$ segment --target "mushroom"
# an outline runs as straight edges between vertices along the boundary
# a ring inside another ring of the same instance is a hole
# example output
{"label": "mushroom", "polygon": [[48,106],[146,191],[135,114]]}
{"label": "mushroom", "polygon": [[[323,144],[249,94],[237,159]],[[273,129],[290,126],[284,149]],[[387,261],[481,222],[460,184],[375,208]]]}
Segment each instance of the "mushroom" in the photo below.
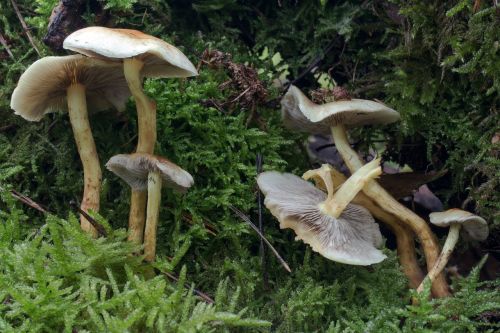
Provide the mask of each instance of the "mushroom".
{"label": "mushroom", "polygon": [[[312,102],[296,87],[292,85],[281,101],[284,123],[293,129],[300,130],[304,129],[313,133],[327,133],[330,128],[337,150],[352,173],[363,166],[363,162],[357,154],[351,147],[348,141],[345,126],[357,126],[369,124],[385,124],[396,121],[400,118],[397,112],[380,103],[372,101],[358,99],[342,100],[319,105]],[[426,222],[417,215],[397,201],[374,180],[371,180],[363,187],[363,191],[383,209],[395,216],[412,230],[420,240],[427,260],[428,269],[432,268],[439,255],[439,246],[435,236]],[[438,297],[449,296],[449,289],[443,275],[438,275],[433,284],[433,293]]]}
{"label": "mushroom", "polygon": [[[196,68],[180,50],[158,38],[148,35],[136,30],[126,29],[115,29],[94,26],[78,30],[69,35],[64,41],[63,47],[92,57],[104,58],[116,61],[123,61],[124,73],[135,101],[138,115],[138,142],[136,152],[150,154],[154,153],[154,146],[156,142],[156,104],[149,99],[142,89],[142,77],[186,77],[198,75]],[[140,243],[143,237],[142,231],[144,226],[144,213],[146,197],[144,192],[139,192],[132,190],[129,222],[129,241]]]}
{"label": "mushroom", "polygon": [[[403,271],[407,277],[411,288],[417,288],[424,278],[424,275],[418,263],[416,255],[415,244],[413,234],[408,230],[406,226],[402,225],[394,215],[390,214],[381,208],[362,192],[358,192],[351,202],[365,208],[376,218],[386,223],[396,236],[398,257]],[[305,173],[302,177],[305,179],[313,179],[317,187],[324,191],[328,191],[325,182],[325,178],[330,180],[334,188],[338,188],[347,180],[346,176],[327,163],[320,168],[323,169],[323,176],[319,177],[319,173],[315,170],[311,170]]]}
{"label": "mushroom", "polygon": [[436,212],[429,215],[431,224],[441,227],[450,227],[448,235],[445,242],[441,253],[433,267],[429,271],[426,277],[417,289],[418,292],[423,292],[425,281],[434,281],[435,277],[442,272],[449,260],[457,242],[459,237],[460,230],[464,230],[471,239],[479,241],[485,240],[488,236],[489,232],[487,222],[482,218],[469,212],[458,209],[451,209],[444,212]]}
{"label": "mushroom", "polygon": [[[332,186],[328,186],[328,195],[316,188],[309,182],[289,173],[281,173],[273,171],[260,173],[257,180],[259,187],[266,197],[264,203],[271,212],[280,222],[280,228],[292,228],[297,235],[296,239],[300,239],[311,246],[314,251],[331,260],[352,265],[370,265],[380,262],[387,257],[375,247],[381,246],[382,238],[378,226],[368,211],[363,207],[349,203],[350,198],[354,197],[367,181],[380,174],[381,170],[376,160],[362,168],[347,181],[334,194]],[[317,177],[324,177],[321,169]]]}
{"label": "mushroom", "polygon": [[121,154],[113,156],[107,163],[106,167],[130,185],[133,190],[143,192],[147,190],[147,208],[144,238],[144,248],[145,260],[150,261],[154,261],[156,250],[156,232],[157,228],[162,184],[167,187],[171,188],[178,192],[183,193],[192,186],[194,182],[192,177],[189,173],[167,159],[154,155],[142,153],[136,153],[132,154]]}
{"label": "mushroom", "polygon": [[[81,205],[81,209],[86,212],[91,209],[97,213],[99,209],[101,178],[101,171],[99,161],[88,118],[87,106],[92,110],[102,110],[114,107],[121,111],[124,107],[130,93],[120,65],[97,59],[92,59],[78,55],[61,57],[46,57],[36,61],[22,74],[11,98],[11,107],[17,114],[30,121],[39,121],[47,113],[59,110],[68,111],[76,143],[83,166],[84,178],[84,191]],[[82,214],[80,218],[82,229],[97,237],[97,232]]]}

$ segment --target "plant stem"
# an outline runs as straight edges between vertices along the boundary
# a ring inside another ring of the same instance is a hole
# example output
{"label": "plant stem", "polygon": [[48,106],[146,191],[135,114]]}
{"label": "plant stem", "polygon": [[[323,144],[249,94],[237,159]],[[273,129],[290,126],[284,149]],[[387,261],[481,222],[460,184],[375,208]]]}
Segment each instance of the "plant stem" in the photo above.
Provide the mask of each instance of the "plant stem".
{"label": "plant stem", "polygon": [[[132,94],[135,99],[138,117],[138,142],[136,150],[137,153],[144,153],[153,154],[156,141],[156,108],[155,103],[148,98],[143,91],[142,86],[142,82],[140,72],[144,64],[140,59],[134,58],[124,59],[124,74]],[[142,243],[145,220],[146,197],[147,193],[143,191],[132,190],[129,218],[129,233],[128,240],[139,244]]]}
{"label": "plant stem", "polygon": [[[90,127],[87,110],[85,88],[82,84],[74,83],[67,88],[68,111],[77,147],[83,167],[84,179],[84,191],[81,205],[81,209],[86,212],[90,209],[95,212],[99,211],[100,200],[101,170],[95,144]],[[82,229],[95,237],[97,236],[97,231],[83,215],[80,215],[80,221]]]}
{"label": "plant stem", "polygon": [[452,223],[450,227],[449,232],[441,253],[434,265],[429,271],[426,277],[417,289],[418,292],[422,292],[424,288],[424,283],[430,279],[431,284],[435,279],[443,270],[448,262],[451,255],[458,241],[459,237],[459,233],[461,228],[461,224],[457,223]]}
{"label": "plant stem", "polygon": [[[426,222],[410,210],[402,205],[375,181],[373,180],[368,182],[363,189],[363,192],[375,201],[381,208],[394,215],[414,232],[420,240],[426,258],[428,270],[433,267],[439,255],[439,246],[435,236]],[[331,128],[334,141],[337,149],[349,169],[353,172],[363,166],[363,162],[349,144],[344,126],[338,125]],[[434,281],[432,289],[433,293],[436,297],[445,297],[450,295],[448,285],[442,274],[439,274]]]}
{"label": "plant stem", "polygon": [[161,195],[162,180],[159,172],[150,172],[148,176],[148,190],[146,222],[144,237],[144,248],[145,260],[150,262],[154,261],[156,252],[156,234],[158,222],[159,210]]}

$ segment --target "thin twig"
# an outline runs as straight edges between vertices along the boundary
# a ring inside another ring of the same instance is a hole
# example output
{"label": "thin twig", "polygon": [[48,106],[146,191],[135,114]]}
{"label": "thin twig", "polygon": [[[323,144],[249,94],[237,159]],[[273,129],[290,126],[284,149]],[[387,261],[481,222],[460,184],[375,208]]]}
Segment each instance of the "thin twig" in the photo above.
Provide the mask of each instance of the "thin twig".
{"label": "thin twig", "polygon": [[[194,295],[195,294],[204,300],[206,303],[213,304],[215,303],[215,301],[205,293],[195,288],[193,290]],[[178,282],[179,280],[180,279],[176,276],[172,274],[167,272],[161,271],[162,273],[170,279],[175,282]],[[188,283],[185,283],[184,286],[188,289],[192,288],[191,287]]]}
{"label": "thin twig", "polygon": [[229,207],[236,215],[249,224],[252,228],[261,238],[265,243],[271,250],[283,267],[291,274],[291,270],[289,266],[272,245],[259,230],[258,227],[253,224],[248,216],[247,216],[242,212],[230,204]]}
{"label": "thin twig", "polygon": [[107,236],[107,232],[103,226],[94,219],[86,212],[80,208],[80,205],[75,202],[77,201],[71,200],[69,204],[74,208],[89,221],[91,225],[95,228],[100,236],[108,237]]}
{"label": "thin twig", "polygon": [[39,56],[41,55],[40,51],[38,49],[30,32],[28,27],[25,22],[20,12],[16,2],[14,1],[16,0],[11,0],[12,5],[15,11],[22,26],[24,31],[28,38],[30,43],[31,44],[38,55]]}
{"label": "thin twig", "polygon": [[14,55],[13,54],[8,46],[8,45],[4,37],[0,31],[0,42],[5,49],[9,56],[13,59],[14,59]]}
{"label": "thin twig", "polygon": [[37,210],[42,213],[47,214],[48,212],[44,207],[36,202],[30,198],[20,193],[15,190],[11,190],[10,192],[13,197],[32,208]]}
{"label": "thin twig", "polygon": [[283,91],[286,92],[290,86],[294,84],[300,80],[305,76],[320,63],[323,59],[331,50],[334,46],[336,41],[334,38],[321,53],[315,58],[313,60],[304,71],[300,73],[298,77],[286,84]]}

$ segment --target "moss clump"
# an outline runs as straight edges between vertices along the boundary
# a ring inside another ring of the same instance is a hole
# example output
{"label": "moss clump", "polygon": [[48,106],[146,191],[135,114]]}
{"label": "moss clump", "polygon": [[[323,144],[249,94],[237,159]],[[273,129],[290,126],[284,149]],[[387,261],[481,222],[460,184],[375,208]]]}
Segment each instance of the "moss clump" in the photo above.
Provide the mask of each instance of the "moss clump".
{"label": "moss clump", "polygon": [[[470,278],[454,281],[455,298],[428,302],[423,297],[419,306],[411,307],[405,279],[397,266],[394,252],[386,251],[390,259],[369,269],[336,264],[310,252],[302,243],[294,242],[292,231],[279,231],[273,217],[265,214],[264,227],[266,235],[291,266],[294,273],[288,274],[270,257],[264,275],[255,234],[228,209],[230,204],[255,217],[255,161],[257,153],[264,155],[264,168],[300,173],[309,168],[301,138],[282,129],[277,108],[272,107],[279,92],[271,90],[268,103],[256,108],[262,122],[246,124],[250,109],[219,110],[206,101],[223,101],[237,92],[218,88],[229,79],[224,71],[203,67],[198,78],[186,80],[147,80],[146,92],[158,102],[158,141],[156,153],[167,157],[194,175],[196,185],[183,198],[165,190],[160,219],[157,270],[173,271],[216,299],[216,306],[207,306],[180,285],[166,281],[163,275],[151,276],[151,268],[126,255],[133,249],[122,241],[127,220],[129,189],[111,173],[104,173],[101,213],[116,231],[108,239],[91,240],[79,232],[75,219],[45,218],[32,210],[24,212],[8,193],[9,185],[43,204],[56,216],[68,216],[69,201],[80,196],[82,185],[80,164],[66,114],[52,114],[39,123],[28,123],[12,115],[8,107],[9,96],[21,72],[36,58],[28,42],[22,38],[22,30],[10,5],[0,4],[2,33],[7,37],[15,59],[1,51],[0,80],[0,182],[2,189],[0,207],[0,326],[2,331],[49,331],[71,329],[95,331],[145,331],[154,326],[170,331],[219,331],[258,330],[282,332],[401,331],[495,331],[500,301],[497,282],[478,282],[478,268]],[[495,40],[497,16],[488,1],[475,13],[466,5],[461,9],[450,2],[391,3],[369,2],[363,6],[345,1],[274,1],[169,1],[169,12],[160,1],[107,1],[111,16],[119,27],[138,28],[179,45],[195,64],[207,47],[231,53],[234,62],[253,64],[268,88],[281,71],[268,59],[258,59],[265,46],[271,55],[279,51],[293,79],[319,55],[318,72],[327,72],[331,66],[334,79],[360,97],[381,98],[402,113],[405,122],[382,131],[360,131],[361,144],[368,148],[374,137],[391,137],[390,157],[418,169],[432,161],[436,168],[448,167],[450,176],[442,185],[441,197],[454,207],[470,196],[480,213],[491,221],[498,203],[495,179],[499,164],[489,140],[494,132],[494,113],[498,99]],[[90,117],[101,162],[116,154],[134,151],[136,136],[135,107],[131,101],[125,113],[101,113]],[[53,1],[40,0],[35,3],[18,0],[24,14],[37,29],[33,31],[40,41]],[[296,83],[302,87],[317,88],[316,77],[307,73]],[[406,155],[402,149],[410,142],[419,148]],[[94,20],[90,12],[85,19]]]}

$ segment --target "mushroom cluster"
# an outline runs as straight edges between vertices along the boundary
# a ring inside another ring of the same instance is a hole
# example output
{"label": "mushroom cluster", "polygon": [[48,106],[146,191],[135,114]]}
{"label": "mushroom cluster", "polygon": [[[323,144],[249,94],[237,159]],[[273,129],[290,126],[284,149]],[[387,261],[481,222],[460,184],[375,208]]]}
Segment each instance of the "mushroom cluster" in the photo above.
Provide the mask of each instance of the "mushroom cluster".
{"label": "mushroom cluster", "polygon": [[[417,288],[425,278],[418,264],[415,247],[414,234],[420,241],[429,273],[427,280],[432,281],[432,292],[437,298],[450,295],[449,287],[441,271],[446,263],[458,233],[456,223],[450,230],[450,235],[441,254],[437,239],[427,223],[412,211],[402,205],[371,177],[366,177],[359,183],[359,172],[372,162],[366,165],[352,148],[348,141],[346,128],[365,125],[386,124],[399,120],[399,114],[394,110],[379,102],[359,99],[351,99],[349,95],[343,94],[333,101],[322,104],[315,104],[295,86],[291,85],[281,101],[283,123],[288,129],[315,134],[331,134],[338,152],[352,174],[349,179],[329,165],[323,165],[320,169],[307,171],[302,178],[314,180],[318,189],[314,190],[310,183],[298,181],[294,175],[281,175],[281,183],[274,179],[278,179],[278,174],[268,172],[259,175],[257,181],[261,190],[266,196],[265,204],[278,219],[282,228],[288,227],[294,229],[298,238],[311,245],[315,251],[322,253],[318,244],[333,244],[332,239],[340,238],[347,240],[345,231],[338,226],[350,222],[351,229],[356,229],[357,222],[352,222],[346,217],[337,214],[338,210],[335,206],[343,207],[347,203],[344,213],[352,216],[352,207],[361,207],[389,226],[396,236],[399,260],[412,288]],[[346,263],[361,264],[355,261],[349,262],[331,255],[323,255],[328,258]],[[485,223],[481,223],[483,230],[477,233],[484,239],[485,231]],[[479,220],[468,216],[469,225]],[[279,191],[270,185],[281,186],[285,190]],[[350,183],[357,183],[357,188],[350,187]],[[285,177],[291,185],[285,187]],[[323,223],[311,223],[314,218]],[[350,233],[352,243],[355,238],[354,233]],[[435,220],[437,216],[431,216],[431,221]],[[312,233],[321,240],[313,238]]]}
{"label": "mushroom cluster", "polygon": [[[160,39],[135,30],[98,27],[88,27],[70,34],[63,43],[63,47],[81,54],[62,57],[46,57],[35,62],[22,75],[11,99],[11,108],[19,115],[30,121],[39,121],[46,113],[58,110],[68,111],[84,173],[84,189],[81,208],[84,212],[92,211],[98,212],[100,204],[101,170],[99,159],[89,123],[87,107],[92,111],[104,110],[113,107],[122,111],[131,94],[135,99],[138,117],[138,142],[135,154],[114,156],[107,164],[108,168],[129,183],[132,188],[132,195],[129,222],[129,240],[136,243],[142,243],[145,229],[146,259],[150,261],[155,259],[156,231],[161,187],[162,183],[179,190],[185,190],[193,184],[192,176],[173,163],[164,158],[153,155],[156,142],[156,104],[143,91],[142,82],[145,77],[178,78],[198,75],[195,67],[181,51]],[[97,232],[82,213],[80,219],[82,229],[97,237]]]}

